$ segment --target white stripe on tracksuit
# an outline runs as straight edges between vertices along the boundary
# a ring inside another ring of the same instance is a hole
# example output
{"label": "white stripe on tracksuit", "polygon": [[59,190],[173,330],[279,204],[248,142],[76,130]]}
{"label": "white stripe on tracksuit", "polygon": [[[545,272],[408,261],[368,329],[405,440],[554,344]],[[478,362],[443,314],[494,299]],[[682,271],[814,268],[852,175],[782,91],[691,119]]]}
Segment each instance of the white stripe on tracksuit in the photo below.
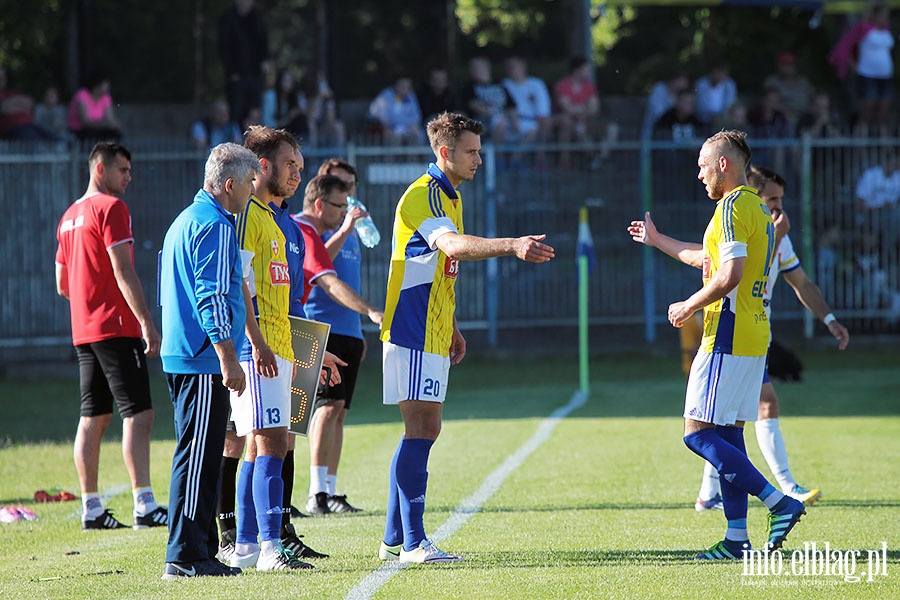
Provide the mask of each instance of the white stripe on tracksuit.
{"label": "white stripe on tracksuit", "polygon": [[184,516],[192,520],[196,518],[197,507],[200,491],[200,477],[204,457],[211,406],[213,376],[208,374],[198,376],[199,384],[194,421],[194,430],[189,453],[185,500],[183,512]]}

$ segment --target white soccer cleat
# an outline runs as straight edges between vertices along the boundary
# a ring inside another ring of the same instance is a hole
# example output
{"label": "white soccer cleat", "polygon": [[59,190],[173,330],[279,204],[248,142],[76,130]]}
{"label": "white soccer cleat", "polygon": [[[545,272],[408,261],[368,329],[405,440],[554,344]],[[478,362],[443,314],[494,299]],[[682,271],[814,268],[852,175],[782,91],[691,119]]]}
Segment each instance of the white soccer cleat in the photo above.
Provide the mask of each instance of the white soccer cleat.
{"label": "white soccer cleat", "polygon": [[795,484],[792,489],[785,493],[786,494],[804,503],[804,505],[809,506],[815,503],[821,499],[821,491],[818,489],[807,489],[798,484]]}
{"label": "white soccer cleat", "polygon": [[389,546],[382,540],[378,553],[379,559],[383,561],[395,561],[399,560],[402,548],[402,544],[395,546]]}
{"label": "white soccer cleat", "polygon": [[419,546],[413,550],[408,552],[401,548],[399,555],[399,559],[400,563],[417,563],[421,564],[432,563],[436,563],[455,562],[464,560],[463,558],[443,551],[436,547],[430,540],[426,538],[420,542]]}
{"label": "white soccer cleat", "polygon": [[254,544],[251,548],[251,551],[245,554],[238,551],[235,546],[230,552],[220,550],[220,560],[229,566],[244,569],[256,566],[259,560],[260,554],[259,546]]}

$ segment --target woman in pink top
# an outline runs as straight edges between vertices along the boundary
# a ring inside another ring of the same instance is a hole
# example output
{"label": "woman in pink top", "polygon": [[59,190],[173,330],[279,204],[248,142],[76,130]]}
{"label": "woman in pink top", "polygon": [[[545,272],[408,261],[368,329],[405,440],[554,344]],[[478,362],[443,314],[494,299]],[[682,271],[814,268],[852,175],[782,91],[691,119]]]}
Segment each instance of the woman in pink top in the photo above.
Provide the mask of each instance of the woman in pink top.
{"label": "woman in pink top", "polygon": [[99,138],[117,140],[121,138],[121,128],[113,110],[109,78],[102,74],[94,73],[87,78],[84,86],[76,92],[70,103],[67,120],[69,129],[80,139],[94,139]]}

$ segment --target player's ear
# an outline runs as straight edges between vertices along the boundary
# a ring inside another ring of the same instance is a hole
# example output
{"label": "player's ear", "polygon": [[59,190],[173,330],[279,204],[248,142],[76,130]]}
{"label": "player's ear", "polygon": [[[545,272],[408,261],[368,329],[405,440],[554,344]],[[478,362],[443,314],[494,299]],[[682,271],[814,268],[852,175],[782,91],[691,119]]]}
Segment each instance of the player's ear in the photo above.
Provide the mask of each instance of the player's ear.
{"label": "player's ear", "polygon": [[440,158],[445,161],[449,160],[449,155],[450,149],[446,146],[440,146],[439,151],[438,150]]}

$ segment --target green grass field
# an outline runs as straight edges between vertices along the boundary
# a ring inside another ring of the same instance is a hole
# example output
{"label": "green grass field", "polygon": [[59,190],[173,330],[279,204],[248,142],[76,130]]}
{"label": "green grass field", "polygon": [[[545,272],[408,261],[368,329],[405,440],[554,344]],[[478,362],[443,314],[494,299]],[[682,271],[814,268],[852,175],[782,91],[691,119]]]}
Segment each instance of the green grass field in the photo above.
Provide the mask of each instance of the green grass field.
{"label": "green grass field", "polygon": [[[802,483],[823,488],[825,499],[811,508],[785,544],[786,575],[744,576],[741,563],[696,563],[690,557],[722,537],[725,522],[721,512],[698,514],[692,509],[703,465],[681,442],[683,382],[676,358],[631,357],[598,359],[592,363],[592,394],[587,404],[567,417],[466,524],[440,546],[465,555],[465,563],[402,569],[381,588],[376,598],[752,598],[769,596],[796,598],[899,598],[900,594],[900,375],[894,351],[805,351],[805,383],[775,385],[782,402],[783,426],[794,472]],[[380,564],[375,555],[383,528],[387,467],[402,430],[397,411],[380,405],[380,374],[374,361],[364,368],[347,430],[339,486],[365,513],[293,521],[312,547],[333,554],[313,571],[259,574],[252,570],[238,578],[161,582],[166,532],[159,529],[80,533],[79,503],[33,504],[34,491],[56,487],[78,493],[71,446],[78,414],[77,381],[6,382],[0,431],[0,504],[25,503],[36,511],[40,520],[0,525],[0,597],[7,598],[280,598],[342,598]],[[426,527],[433,532],[497,466],[532,436],[544,417],[570,400],[577,377],[574,361],[489,362],[473,359],[453,369],[443,432],[431,455]],[[861,582],[850,582],[839,576],[795,576],[790,573],[790,552],[811,541],[844,551],[888,548],[886,572],[868,583],[865,551],[855,567]],[[166,500],[172,447],[171,405],[161,379],[154,381],[157,412],[153,449],[153,484],[159,500]],[[118,442],[117,417],[102,452],[100,491],[121,489],[108,503],[123,521],[130,524],[132,503]],[[308,453],[299,444],[294,504],[302,505],[306,498]],[[761,547],[765,533],[765,509],[752,498],[749,519],[751,540]],[[746,433],[752,459],[769,476],[751,432]]]}

